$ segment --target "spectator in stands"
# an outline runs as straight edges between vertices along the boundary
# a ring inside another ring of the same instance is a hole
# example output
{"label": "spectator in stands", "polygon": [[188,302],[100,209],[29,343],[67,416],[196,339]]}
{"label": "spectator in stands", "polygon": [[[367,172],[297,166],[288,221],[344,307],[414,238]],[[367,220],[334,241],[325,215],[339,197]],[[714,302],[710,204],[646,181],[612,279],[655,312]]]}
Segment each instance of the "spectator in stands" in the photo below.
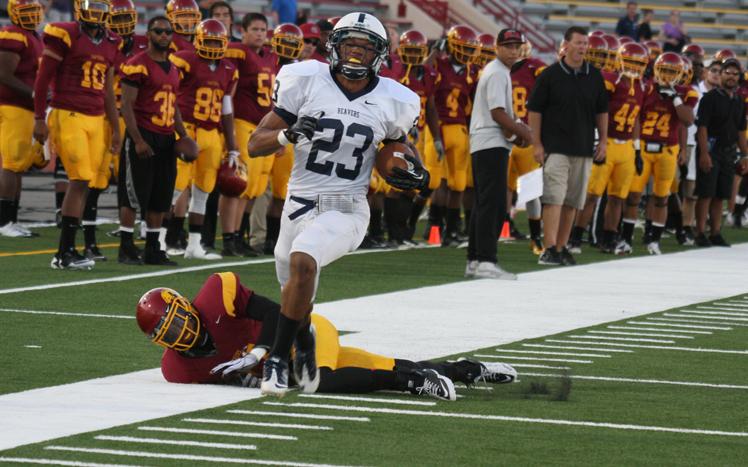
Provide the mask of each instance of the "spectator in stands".
{"label": "spectator in stands", "polygon": [[298,12],[295,24],[299,25],[300,26],[306,23],[310,20],[309,19],[310,10],[307,8]]}
{"label": "spectator in stands", "polygon": [[45,15],[47,23],[72,21],[72,0],[50,0],[48,3],[48,8]]}
{"label": "spectator in stands", "polygon": [[[538,77],[528,103],[529,116],[535,160],[543,166],[543,223],[545,249],[538,262],[542,265],[574,265],[575,261],[568,249],[567,245],[577,209],[582,209],[586,198],[586,189],[593,159],[597,161],[604,161],[606,154],[608,119],[608,98],[603,78],[599,70],[584,60],[588,45],[587,29],[573,25],[564,34],[565,55],[556,63],[546,68]],[[599,136],[599,144],[595,147],[595,126]]]}
{"label": "spectator in stands", "polygon": [[241,42],[241,39],[234,35],[234,11],[230,4],[224,1],[219,1],[211,4],[209,11],[209,18],[216,19],[223,23],[229,33],[229,38],[230,42]]}
{"label": "spectator in stands", "polygon": [[275,25],[286,23],[291,23],[295,24],[297,19],[297,0],[272,0],[271,8],[272,10],[272,17]]}
{"label": "spectator in stands", "polygon": [[327,56],[327,50],[326,46],[329,36],[333,29],[333,25],[329,21],[325,19],[320,19],[317,23],[320,29],[320,41],[317,47],[317,53],[325,57]]}
{"label": "spectator in stands", "polygon": [[643,17],[640,23],[637,27],[635,41],[640,42],[647,40],[651,40],[654,34],[651,28],[651,23],[654,14],[653,10],[649,9],[643,9],[642,12]]}
{"label": "spectator in stands", "polygon": [[629,1],[626,6],[626,15],[619,19],[615,31],[618,36],[627,36],[633,39],[636,39],[638,15],[637,12],[638,7],[637,2]]}
{"label": "spectator in stands", "polygon": [[[704,95],[699,104],[697,124],[697,136],[699,160],[696,181],[696,194],[698,198],[696,208],[696,244],[701,247],[714,246],[730,246],[721,235],[722,208],[724,201],[731,198],[737,151],[742,155],[747,154],[745,107],[744,101],[738,92],[738,83],[742,71],[739,61],[730,57],[721,64],[721,86],[713,89]],[[705,236],[707,217],[710,225],[710,237]]]}
{"label": "spectator in stands", "polygon": [[680,13],[676,10],[672,10],[668,21],[664,23],[660,32],[660,40],[663,41],[663,52],[673,51],[679,54],[684,45],[690,42],[690,38],[687,36],[686,27],[680,19]]}

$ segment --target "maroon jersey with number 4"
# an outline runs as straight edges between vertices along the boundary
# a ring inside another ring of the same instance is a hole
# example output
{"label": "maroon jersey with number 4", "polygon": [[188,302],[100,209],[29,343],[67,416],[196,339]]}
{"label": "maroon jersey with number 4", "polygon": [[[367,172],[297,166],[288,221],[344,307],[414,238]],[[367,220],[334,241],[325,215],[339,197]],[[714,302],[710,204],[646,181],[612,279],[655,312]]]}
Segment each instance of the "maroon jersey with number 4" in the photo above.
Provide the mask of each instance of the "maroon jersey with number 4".
{"label": "maroon jersey with number 4", "polygon": [[627,77],[616,73],[603,71],[602,73],[609,99],[608,137],[621,140],[632,140],[634,128],[640,113],[648,87],[641,79]]}
{"label": "maroon jersey with number 4", "polygon": [[[13,75],[33,89],[40,58],[43,48],[41,40],[36,32],[26,30],[16,25],[10,25],[0,29],[0,51],[14,53],[20,58]],[[33,100],[29,97],[22,96],[12,89],[0,83],[0,105],[10,105],[33,110]]]}
{"label": "maroon jersey with number 4", "polygon": [[[647,91],[640,114],[641,130],[641,139],[647,142],[661,143],[668,146],[679,145],[678,129],[681,125],[672,100],[661,96],[657,84],[652,84]],[[698,94],[690,87],[676,86],[677,95],[683,100],[684,104],[693,109],[698,101]]]}
{"label": "maroon jersey with number 4", "polygon": [[546,68],[546,64],[541,60],[534,58],[527,58],[516,63],[512,66],[510,74],[511,75],[513,96],[513,109],[515,117],[521,119],[526,125],[528,122],[528,118],[527,101],[531,93],[538,76]]}
{"label": "maroon jersey with number 4", "polygon": [[235,67],[229,60],[225,59],[214,61],[202,59],[195,52],[187,51],[182,51],[169,55],[170,60],[179,69],[180,77],[180,83],[177,101],[183,120],[206,130],[217,129],[220,125],[223,96],[230,93],[235,83],[238,79],[238,74]]}
{"label": "maroon jersey with number 4", "polygon": [[246,317],[246,309],[253,292],[242,285],[237,275],[231,272],[214,274],[209,277],[192,302],[200,317],[201,324],[208,333],[215,349],[213,354],[204,356],[188,355],[169,349],[165,350],[161,363],[162,374],[167,381],[175,383],[220,383],[222,379],[220,373],[211,376],[210,370],[218,364],[237,358],[243,349],[257,341],[263,323]]}
{"label": "maroon jersey with number 4", "polygon": [[273,53],[263,49],[259,55],[246,45],[239,43],[230,43],[225,56],[236,66],[239,76],[236,92],[234,98],[234,117],[257,125],[260,121],[272,108],[272,92],[276,74],[278,57]]}
{"label": "maroon jersey with number 4", "polygon": [[84,32],[77,22],[48,23],[44,28],[43,43],[49,50],[62,58],[52,86],[52,94],[51,107],[78,112],[88,115],[101,115],[105,114],[104,101],[107,70],[115,65],[121,38],[106,30],[101,39],[93,39]]}
{"label": "maroon jersey with number 4", "polygon": [[138,88],[138,94],[133,107],[138,126],[153,132],[168,135],[174,132],[174,118],[179,80],[179,73],[176,67],[171,62],[166,61],[167,68],[156,62],[145,51],[137,54],[124,63],[120,69],[121,78],[125,85],[131,85]]}
{"label": "maroon jersey with number 4", "polygon": [[449,58],[441,57],[436,59],[435,67],[439,77],[439,82],[435,90],[435,102],[441,124],[458,124],[467,125],[468,119],[472,105],[472,98],[477,82],[477,66],[464,66],[456,72]]}

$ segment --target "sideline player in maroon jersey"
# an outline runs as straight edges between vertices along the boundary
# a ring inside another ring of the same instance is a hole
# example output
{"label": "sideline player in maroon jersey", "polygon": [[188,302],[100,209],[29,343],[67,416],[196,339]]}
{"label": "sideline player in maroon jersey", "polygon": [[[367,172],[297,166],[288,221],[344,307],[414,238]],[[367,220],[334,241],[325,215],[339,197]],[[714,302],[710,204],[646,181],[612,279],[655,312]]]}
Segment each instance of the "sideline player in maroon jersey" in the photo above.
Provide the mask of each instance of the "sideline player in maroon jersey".
{"label": "sideline player in maroon jersey", "polygon": [[699,97],[692,88],[679,85],[684,71],[683,61],[679,55],[672,52],[665,52],[654,63],[654,84],[647,90],[639,117],[641,128],[641,156],[643,160],[643,169],[632,181],[623,222],[622,237],[628,244],[627,250],[620,253],[630,252],[632,242],[634,223],[642,193],[651,175],[653,180],[652,238],[647,244],[648,253],[655,255],[661,254],[659,243],[667,217],[667,202],[680,158],[685,156],[685,151],[680,151],[681,125],[691,125],[694,121],[693,109]]}
{"label": "sideline player in maroon jersey", "polygon": [[[32,94],[34,81],[43,47],[36,29],[42,21],[43,7],[37,0],[9,0],[7,10],[12,24],[0,29],[0,136],[0,157],[2,164],[0,171],[0,236],[13,237],[31,237],[32,233],[18,224],[17,217],[22,187],[22,174],[34,163],[35,153],[32,143],[32,135],[34,123]],[[41,155],[38,149],[36,156]]]}
{"label": "sideline player in maroon jersey", "polygon": [[[433,212],[430,213],[430,224],[440,226],[442,219],[446,216],[446,228],[442,238],[442,246],[457,246],[463,240],[458,233],[462,195],[468,183],[469,137],[467,123],[472,104],[471,100],[477,79],[477,69],[470,64],[479,51],[479,45],[476,32],[467,25],[456,25],[449,30],[446,37],[447,55],[436,57],[434,67],[439,75],[439,79],[434,96],[441,126],[441,136],[434,135],[434,149],[427,145],[424,164],[432,176],[429,188],[436,190],[432,199]],[[443,141],[444,157],[440,159],[437,141]],[[444,201],[439,193],[444,188],[448,194]],[[446,184],[440,180],[446,180]],[[441,186],[446,187],[437,190]]]}
{"label": "sideline player in maroon jersey", "polygon": [[195,49],[193,42],[197,26],[200,24],[202,17],[200,10],[195,0],[168,0],[165,11],[167,16],[175,33],[170,46],[171,50],[175,52],[186,50],[194,51]]}
{"label": "sideline player in maroon jersey", "polygon": [[222,253],[226,256],[257,256],[245,240],[249,224],[249,218],[255,199],[265,191],[272,165],[272,158],[250,158],[247,149],[247,144],[252,133],[261,120],[272,108],[271,93],[275,77],[277,57],[269,50],[263,47],[267,31],[267,20],[264,15],[257,13],[249,13],[242,19],[242,42],[229,44],[225,57],[232,61],[237,69],[239,77],[234,98],[235,106],[235,116],[236,144],[239,149],[241,162],[247,167],[247,189],[236,201],[236,206],[223,206],[221,223],[224,230],[224,245]]}
{"label": "sideline player in maroon jersey", "polygon": [[[192,302],[172,289],[160,287],[146,292],[137,303],[136,312],[138,327],[155,343],[165,348],[161,363],[162,374],[167,381],[177,383],[231,384],[249,387],[259,387],[259,379],[256,374],[274,337],[275,326],[280,314],[280,305],[243,285],[235,273],[223,272],[210,275]],[[358,348],[340,345],[338,331],[328,319],[313,313],[311,318],[317,337],[317,357],[320,374],[319,392],[334,393],[365,393],[381,390],[395,390],[447,400],[456,400],[453,380],[470,385],[482,380],[491,383],[510,383],[516,380],[517,372],[511,365],[495,362],[487,363],[464,359],[452,363],[427,361],[417,362],[377,355]]]}
{"label": "sideline player in maroon jersey", "polygon": [[607,197],[604,218],[604,229],[600,246],[602,253],[614,253],[617,245],[616,238],[624,203],[627,197],[635,172],[641,172],[643,163],[640,154],[635,151],[639,146],[639,142],[633,140],[640,130],[639,115],[648,87],[643,80],[643,75],[649,61],[647,49],[637,43],[630,42],[621,46],[618,52],[618,73],[602,71],[609,98],[608,139],[606,159],[600,164],[593,164],[588,186],[585,207],[578,215],[569,242],[569,248],[572,253],[580,253],[583,234],[592,218],[599,199],[607,189]]}
{"label": "sideline player in maroon jersey", "polygon": [[[528,118],[527,101],[537,78],[547,65],[541,60],[532,56],[532,47],[526,38],[520,49],[520,58],[511,68],[513,110],[515,117],[520,119],[524,124],[528,125]],[[508,180],[507,213],[511,212],[511,201],[517,189],[517,178],[541,166],[535,161],[533,154],[533,148],[531,144],[525,147],[514,145],[511,149],[508,170]],[[544,251],[541,239],[541,219],[542,209],[539,198],[526,203],[526,208],[530,233],[530,246],[534,254],[539,255]]]}
{"label": "sideline player in maroon jersey", "polygon": [[[110,5],[108,0],[88,0],[80,3],[77,22],[52,23],[45,26],[43,40],[45,46],[34,88],[34,111],[35,115],[34,138],[41,143],[49,137],[68,174],[69,182],[62,206],[62,224],[59,247],[51,263],[53,269],[90,269],[95,265],[95,261],[78,253],[75,247],[75,237],[87,199],[89,184],[101,169],[106,149],[105,114],[112,129],[110,152],[118,152],[121,144],[113,86],[114,66],[121,39],[106,29]],[[52,89],[51,112],[46,116],[47,94],[51,84]]]}
{"label": "sideline player in maroon jersey", "polygon": [[196,51],[182,51],[171,54],[170,59],[179,70],[180,82],[177,101],[188,135],[197,142],[199,153],[196,162],[185,163],[179,160],[174,198],[178,199],[180,193],[189,187],[192,191],[189,209],[189,241],[184,253],[185,260],[192,258],[210,260],[216,260],[222,258],[218,254],[206,252],[201,244],[202,228],[208,195],[214,189],[223,151],[222,131],[230,163],[235,166],[240,156],[234,140],[233,100],[238,74],[233,63],[224,57],[229,42],[225,26],[219,20],[209,19],[203,21],[196,29],[195,45]]}
{"label": "sideline player in maroon jersey", "polygon": [[[158,16],[151,19],[148,24],[148,50],[137,54],[126,62],[120,69],[122,89],[122,114],[127,126],[120,171],[118,196],[121,209],[133,212],[137,209],[143,212],[147,224],[145,249],[142,262],[155,265],[176,265],[160,247],[159,236],[164,214],[169,211],[176,175],[176,164],[174,151],[175,133],[181,138],[189,138],[181,121],[181,115],[176,103],[179,84],[179,70],[168,60],[169,48],[173,31],[167,17]],[[119,253],[119,262],[131,264],[140,264],[141,260],[132,242],[131,223],[129,240],[123,233]]]}

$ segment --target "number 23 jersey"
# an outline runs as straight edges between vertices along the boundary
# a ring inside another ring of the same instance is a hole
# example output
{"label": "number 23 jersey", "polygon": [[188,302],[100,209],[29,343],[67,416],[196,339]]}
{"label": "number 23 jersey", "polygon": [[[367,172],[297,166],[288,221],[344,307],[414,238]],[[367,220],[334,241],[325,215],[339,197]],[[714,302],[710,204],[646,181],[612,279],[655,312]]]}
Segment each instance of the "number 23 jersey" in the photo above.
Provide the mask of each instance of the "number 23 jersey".
{"label": "number 23 jersey", "polygon": [[302,136],[295,147],[295,158],[287,192],[300,196],[312,196],[325,193],[352,194],[366,194],[378,146],[384,140],[397,140],[403,138],[417,122],[420,111],[420,100],[417,94],[392,79],[376,76],[362,91],[352,94],[344,90],[332,75],[329,65],[311,60],[283,66],[277,76],[273,94],[274,112],[290,126],[301,116],[311,116],[319,119],[317,130],[311,142]]}
{"label": "number 23 jersey", "polygon": [[105,85],[108,69],[115,64],[121,39],[107,30],[99,41],[91,39],[76,22],[66,22],[64,23],[51,23],[45,26],[43,38],[44,45],[62,58],[53,85],[53,94],[50,106],[54,108],[73,111],[95,116],[104,114]]}

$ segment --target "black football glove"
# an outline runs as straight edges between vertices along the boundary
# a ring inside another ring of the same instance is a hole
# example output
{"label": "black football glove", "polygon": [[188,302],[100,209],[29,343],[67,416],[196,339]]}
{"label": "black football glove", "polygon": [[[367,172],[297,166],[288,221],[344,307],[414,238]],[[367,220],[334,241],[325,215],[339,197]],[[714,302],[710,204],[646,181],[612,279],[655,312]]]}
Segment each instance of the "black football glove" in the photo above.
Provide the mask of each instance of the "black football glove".
{"label": "black football glove", "polygon": [[677,92],[674,88],[670,87],[659,87],[658,92],[663,98],[668,100],[672,100],[677,96]]}
{"label": "black football glove", "polygon": [[302,136],[311,141],[318,126],[318,119],[310,116],[302,116],[290,127],[283,132],[290,143],[296,144]]}
{"label": "black football glove", "polygon": [[392,168],[393,173],[385,178],[386,182],[393,187],[403,190],[419,190],[428,187],[430,178],[429,172],[426,170],[418,159],[406,153],[404,156],[409,163],[409,169],[405,170],[399,167]]}
{"label": "black football glove", "polygon": [[641,175],[643,171],[643,165],[644,165],[642,156],[641,155],[641,150],[636,148],[635,153],[635,168],[637,175]]}

